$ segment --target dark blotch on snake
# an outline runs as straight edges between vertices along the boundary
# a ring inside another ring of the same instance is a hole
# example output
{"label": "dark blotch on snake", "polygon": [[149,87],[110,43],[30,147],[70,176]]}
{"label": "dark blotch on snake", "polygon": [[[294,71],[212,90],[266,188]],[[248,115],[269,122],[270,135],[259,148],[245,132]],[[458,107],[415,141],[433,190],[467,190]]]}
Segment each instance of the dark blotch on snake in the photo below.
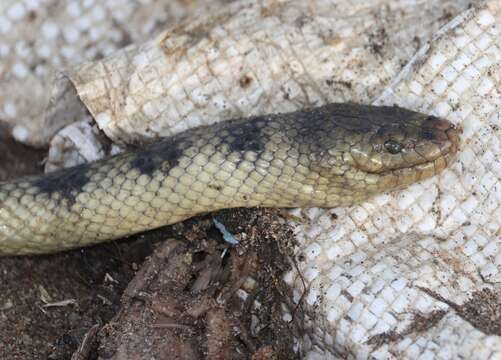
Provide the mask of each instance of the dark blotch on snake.
{"label": "dark blotch on snake", "polygon": [[45,193],[51,197],[56,194],[60,194],[60,200],[66,199],[70,205],[74,204],[78,194],[82,192],[82,189],[89,181],[86,171],[89,166],[84,164],[71,168],[53,172],[37,179],[33,184],[35,186],[39,189],[40,193]]}
{"label": "dark blotch on snake", "polygon": [[166,139],[152,145],[148,150],[138,152],[130,162],[131,168],[137,169],[142,174],[151,176],[155,171],[160,170],[165,171],[167,165],[167,171],[178,165],[179,159],[183,156],[183,152],[191,145],[189,143],[183,142],[184,139],[180,137],[176,137],[172,139]]}
{"label": "dark blotch on snake", "polygon": [[231,152],[238,152],[242,153],[248,151],[252,151],[256,152],[263,151],[265,147],[265,142],[266,140],[262,138],[261,133],[261,127],[260,123],[264,121],[261,117],[256,117],[248,122],[231,127],[231,125],[228,129],[230,133],[234,138],[234,140],[229,142],[228,143]]}

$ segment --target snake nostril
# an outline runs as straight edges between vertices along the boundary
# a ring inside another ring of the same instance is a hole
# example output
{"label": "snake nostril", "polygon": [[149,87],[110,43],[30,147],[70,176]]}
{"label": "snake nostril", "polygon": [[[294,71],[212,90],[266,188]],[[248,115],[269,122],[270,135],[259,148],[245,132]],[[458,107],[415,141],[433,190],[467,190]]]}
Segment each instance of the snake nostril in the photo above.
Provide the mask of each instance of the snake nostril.
{"label": "snake nostril", "polygon": [[425,140],[432,140],[434,137],[434,135],[431,129],[425,129],[427,128],[423,129],[421,133],[421,137]]}

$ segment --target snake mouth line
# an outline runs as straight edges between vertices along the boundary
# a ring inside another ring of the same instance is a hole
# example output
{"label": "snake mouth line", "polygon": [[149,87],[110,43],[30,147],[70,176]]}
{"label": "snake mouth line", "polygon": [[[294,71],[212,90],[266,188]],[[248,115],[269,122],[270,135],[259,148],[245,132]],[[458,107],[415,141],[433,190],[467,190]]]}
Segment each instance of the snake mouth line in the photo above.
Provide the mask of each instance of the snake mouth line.
{"label": "snake mouth line", "polygon": [[449,126],[442,131],[446,135],[446,139],[438,142],[438,144],[441,148],[441,154],[435,158],[429,159],[424,163],[418,164],[405,168],[392,171],[394,173],[404,172],[408,169],[417,171],[421,173],[421,178],[425,178],[427,173],[431,171],[436,174],[448,167],[453,162],[456,160],[460,144],[460,135],[464,130],[460,127],[452,124],[446,120],[442,120],[444,125],[446,122]]}

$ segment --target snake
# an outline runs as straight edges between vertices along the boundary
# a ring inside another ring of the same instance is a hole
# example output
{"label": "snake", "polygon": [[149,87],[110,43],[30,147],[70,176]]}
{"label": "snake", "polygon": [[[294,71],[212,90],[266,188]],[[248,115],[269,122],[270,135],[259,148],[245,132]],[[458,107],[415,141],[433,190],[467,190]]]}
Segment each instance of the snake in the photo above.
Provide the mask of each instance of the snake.
{"label": "snake", "polygon": [[381,193],[404,187],[437,174],[453,162],[458,151],[460,129],[444,118],[425,114],[394,106],[376,106],[351,103],[332,103],[323,106],[303,109],[294,112],[239,118],[190,129],[165,139],[97,161],[39,175],[24,177],[0,183],[0,256],[45,254],[81,247],[119,238],[182,221],[193,216],[227,208],[250,207],[304,208],[309,207],[329,208],[355,205]]}

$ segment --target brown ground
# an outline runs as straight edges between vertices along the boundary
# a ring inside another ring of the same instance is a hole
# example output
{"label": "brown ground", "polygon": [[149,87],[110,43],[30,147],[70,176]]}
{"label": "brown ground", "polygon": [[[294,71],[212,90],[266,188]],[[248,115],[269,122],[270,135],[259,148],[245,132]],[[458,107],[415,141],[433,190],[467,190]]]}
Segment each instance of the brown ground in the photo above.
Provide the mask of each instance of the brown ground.
{"label": "brown ground", "polygon": [[[35,257],[0,258],[0,358],[5,360],[16,359],[70,359],[89,330],[93,329],[75,357],[79,359],[138,359],[155,355],[157,359],[195,359],[206,358],[229,359],[294,359],[291,342],[293,329],[281,320],[279,307],[286,291],[280,276],[289,267],[283,254],[293,236],[275,211],[247,209],[228,211],[202,217],[120,241],[54,255]],[[40,172],[43,152],[31,150],[12,141],[0,130],[0,179]],[[213,215],[241,240],[237,247],[227,246],[213,222]],[[236,291],[242,287],[250,294],[246,301],[240,301]],[[261,307],[256,310],[254,300],[260,301]],[[280,250],[278,244],[286,244]]]}

